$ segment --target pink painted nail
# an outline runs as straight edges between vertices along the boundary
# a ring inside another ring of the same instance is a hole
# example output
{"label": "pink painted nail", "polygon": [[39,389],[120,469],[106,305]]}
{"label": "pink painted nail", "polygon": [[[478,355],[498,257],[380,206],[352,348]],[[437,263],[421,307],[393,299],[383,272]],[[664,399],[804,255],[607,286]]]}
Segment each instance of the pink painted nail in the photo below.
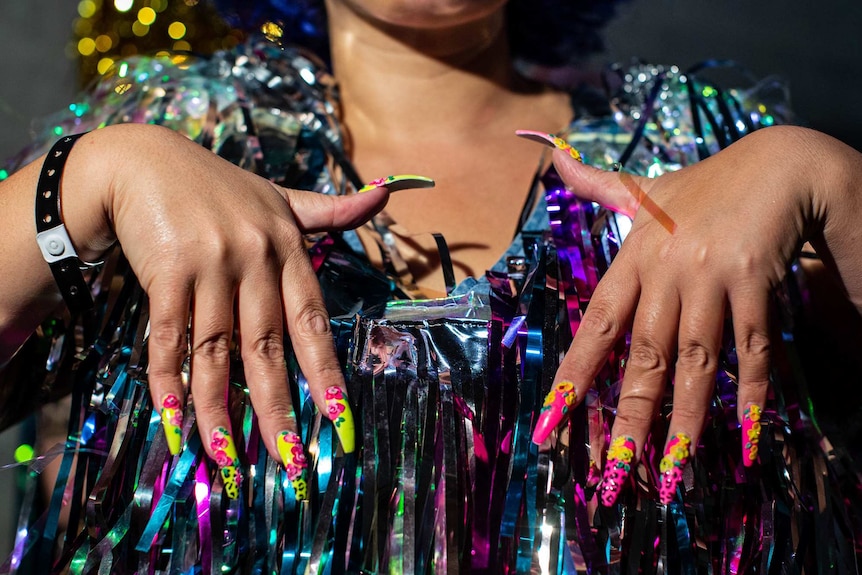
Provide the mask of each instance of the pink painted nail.
{"label": "pink painted nail", "polygon": [[596,487],[601,481],[601,472],[595,460],[591,457],[589,461],[589,467],[586,480],[586,486],[589,488]]}
{"label": "pink painted nail", "polygon": [[632,470],[632,461],[635,455],[636,445],[634,439],[629,436],[618,436],[611,443],[607,453],[607,460],[604,471],[601,490],[601,501],[603,505],[609,507],[615,503]]}
{"label": "pink painted nail", "polygon": [[561,381],[554,386],[546,397],[537,422],[532,439],[535,444],[539,445],[543,443],[554,429],[563,419],[568,412],[577,402],[577,394],[571,381]]}
{"label": "pink painted nail", "polygon": [[574,159],[581,162],[583,161],[581,154],[565,140],[553,134],[530,130],[516,130],[516,134],[520,137],[556,148],[566,152]]}
{"label": "pink painted nail", "polygon": [[669,440],[659,466],[661,474],[659,489],[659,496],[661,503],[667,505],[675,498],[678,484],[682,481],[684,468],[690,456],[691,439],[686,433],[677,433]]}
{"label": "pink painted nail", "polygon": [[760,406],[756,404],[751,404],[743,411],[742,432],[742,449],[743,463],[745,467],[750,467],[759,461],[759,442],[761,431],[761,414],[762,410]]}

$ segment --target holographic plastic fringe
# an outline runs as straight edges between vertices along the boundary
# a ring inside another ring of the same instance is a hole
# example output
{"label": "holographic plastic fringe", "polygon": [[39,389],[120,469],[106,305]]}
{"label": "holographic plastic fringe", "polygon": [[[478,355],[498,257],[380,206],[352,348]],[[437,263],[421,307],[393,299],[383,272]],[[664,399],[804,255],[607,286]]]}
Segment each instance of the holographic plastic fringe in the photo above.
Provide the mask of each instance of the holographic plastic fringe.
{"label": "holographic plastic fringe", "polygon": [[[289,359],[289,381],[309,462],[309,501],[297,502],[283,470],[264,450],[237,354],[231,366],[230,414],[246,478],[238,501],[229,499],[198,438],[192,402],[185,412],[182,453],[171,458],[146,386],[148,304],[121,255],[116,253],[93,282],[97,311],[72,330],[49,332],[47,378],[73,384],[71,418],[51,500],[39,506],[34,489],[46,459],[34,463],[13,553],[0,568],[0,573],[165,574],[284,573],[698,573],[856,573],[861,485],[852,465],[818,432],[794,342],[794,316],[802,296],[792,276],[775,298],[781,320],[770,399],[763,412],[759,467],[743,467],[735,400],[736,359],[732,338],[725,339],[709,421],[673,504],[657,503],[658,462],[671,406],[671,381],[646,452],[614,507],[600,507],[591,461],[603,464],[626,358],[625,341],[610,356],[591,393],[541,452],[530,441],[531,428],[594,287],[623,241],[628,221],[573,197],[550,172],[545,176],[550,232],[523,235],[524,257],[513,261],[510,273],[491,273],[471,291],[433,301],[392,301],[404,297],[390,277],[373,269],[338,237],[317,239],[310,256],[323,286],[357,424],[357,452],[343,456],[329,420],[318,413],[294,358]],[[355,175],[338,155],[338,129],[318,92],[323,80],[298,53],[290,64],[263,61],[263,48],[246,50],[191,68],[145,60],[112,76],[88,102],[99,109],[65,116],[59,131],[133,119],[168,123],[242,164],[290,185],[300,181],[325,193],[339,193]],[[699,84],[695,95],[686,92],[693,81],[675,69],[641,68],[623,75],[629,89],[612,102],[617,118],[580,120],[567,137],[596,165],[609,166],[627,157],[625,168],[652,176],[720,148],[729,133],[725,125],[755,118]],[[689,109],[697,109],[702,121],[695,127]],[[655,81],[663,84],[655,99],[650,98]],[[679,128],[690,137],[666,136]]]}

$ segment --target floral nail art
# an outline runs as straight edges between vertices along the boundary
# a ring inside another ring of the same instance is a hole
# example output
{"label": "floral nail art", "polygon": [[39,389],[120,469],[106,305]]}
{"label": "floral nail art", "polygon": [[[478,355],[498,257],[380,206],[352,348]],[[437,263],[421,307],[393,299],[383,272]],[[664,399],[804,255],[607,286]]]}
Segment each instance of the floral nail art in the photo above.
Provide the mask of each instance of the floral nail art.
{"label": "floral nail art", "polygon": [[533,442],[537,444],[541,444],[561,421],[568,412],[577,402],[577,395],[573,383],[569,381],[561,381],[553,387],[546,397],[537,422],[533,437]]}
{"label": "floral nail art", "polygon": [[325,390],[325,395],[324,397],[327,408],[327,415],[336,427],[336,432],[343,449],[345,453],[352,453],[355,448],[355,428],[353,414],[344,392],[339,386],[331,386]]}
{"label": "floral nail art", "polygon": [[240,471],[240,464],[235,445],[229,431],[223,427],[219,427],[212,433],[210,446],[216,462],[220,469],[220,473],[225,487],[225,491],[230,499],[237,499],[239,496],[239,489],[242,481],[242,477]]}
{"label": "floral nail art", "polygon": [[393,175],[373,180],[358,190],[357,193],[364,193],[382,187],[386,187],[390,192],[394,192],[406,189],[425,188],[430,188],[435,186],[434,180],[423,176],[407,174],[403,175]]}
{"label": "floral nail art", "polygon": [[279,433],[277,444],[278,450],[285,468],[287,477],[293,487],[296,499],[299,501],[308,499],[307,469],[307,461],[301,438],[298,434],[288,431]]}
{"label": "floral nail art", "polygon": [[183,415],[182,406],[179,399],[175,394],[170,393],[163,396],[161,407],[161,421],[165,434],[170,453],[176,455],[180,453],[182,448],[182,437]]}
{"label": "floral nail art", "polygon": [[584,162],[581,154],[564,139],[553,134],[529,130],[517,130],[516,133],[518,136],[551,146],[568,153],[570,157],[580,162]]}
{"label": "floral nail art", "polygon": [[674,499],[677,487],[683,476],[683,470],[690,456],[691,439],[686,433],[677,433],[669,440],[659,466],[661,474],[659,489],[659,496],[661,503],[668,504]]}
{"label": "floral nail art", "polygon": [[603,505],[608,506],[613,505],[632,470],[632,461],[635,455],[636,445],[634,439],[629,436],[618,436],[611,443],[607,453],[607,460],[603,474],[601,500]]}
{"label": "floral nail art", "polygon": [[760,406],[756,404],[751,404],[743,411],[742,432],[742,441],[743,447],[742,451],[743,459],[743,463],[745,467],[753,466],[758,460],[759,446],[759,442],[761,431],[761,416],[762,410]]}

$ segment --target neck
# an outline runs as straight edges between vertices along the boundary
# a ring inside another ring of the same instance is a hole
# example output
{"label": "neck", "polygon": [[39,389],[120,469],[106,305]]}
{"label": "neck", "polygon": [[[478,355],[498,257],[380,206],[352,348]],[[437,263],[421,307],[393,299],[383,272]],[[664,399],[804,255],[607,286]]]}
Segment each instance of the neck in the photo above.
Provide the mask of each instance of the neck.
{"label": "neck", "polygon": [[345,123],[348,127],[355,143],[372,144],[385,141],[393,143],[466,135],[478,128],[486,128],[501,116],[515,77],[511,68],[502,8],[482,18],[444,28],[404,28],[383,23],[358,12],[341,0],[327,0],[333,66],[339,85]]}

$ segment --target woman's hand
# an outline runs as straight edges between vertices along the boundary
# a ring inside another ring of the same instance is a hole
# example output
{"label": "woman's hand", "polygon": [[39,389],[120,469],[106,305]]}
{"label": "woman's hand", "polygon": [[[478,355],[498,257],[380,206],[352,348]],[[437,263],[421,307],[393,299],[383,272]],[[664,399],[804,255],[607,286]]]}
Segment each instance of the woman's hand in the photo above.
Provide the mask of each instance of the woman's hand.
{"label": "woman's hand", "polygon": [[[731,310],[739,365],[738,416],[743,428],[743,457],[747,465],[755,463],[760,411],[765,402],[770,368],[769,295],[784,277],[787,266],[805,241],[811,241],[825,261],[833,263],[857,309],[862,310],[862,255],[858,222],[862,212],[862,196],[854,192],[862,174],[862,156],[826,135],[800,128],[778,127],[755,132],[713,157],[685,169],[652,180],[596,170],[581,164],[564,151],[555,151],[554,163],[567,186],[580,196],[634,217],[633,227],[613,263],[597,287],[570,348],[556,375],[555,386],[574,388],[568,395],[557,393],[559,405],[571,405],[583,398],[616,341],[631,328],[631,345],[606,464],[602,492],[602,503],[612,505],[626,479],[619,471],[641,454],[671,370],[674,374],[674,408],[661,467],[660,499],[666,503],[673,499],[686,462],[694,452],[712,394],[726,310]],[[561,409],[552,406],[541,415],[533,440],[540,444],[562,417]]]}
{"label": "woman's hand", "polygon": [[[117,238],[150,301],[149,382],[154,403],[161,414],[172,453],[181,450],[182,413],[187,393],[180,378],[183,362],[191,349],[191,385],[198,425],[209,455],[219,464],[228,495],[236,498],[241,477],[226,406],[230,350],[235,326],[251,399],[268,452],[282,460],[298,480],[304,469],[304,457],[287,383],[283,326],[287,328],[316,405],[334,422],[345,453],[354,450],[353,423],[320,289],[307,255],[302,233],[318,230],[346,229],[361,224],[384,206],[388,195],[384,188],[342,198],[284,189],[233,165],[168,129],[143,125],[121,125],[98,130],[82,138],[71,152],[62,183],[62,207],[69,233],[83,260],[96,261]],[[9,181],[11,189],[2,196],[28,207],[22,217],[32,227],[32,200],[38,168],[27,167]],[[48,269],[35,246],[35,232],[25,230],[21,244],[33,268],[46,272],[41,284],[53,288]],[[36,306],[22,297],[11,312],[0,313],[4,335],[13,331],[17,312]],[[10,267],[21,263],[7,257],[2,262]]]}

